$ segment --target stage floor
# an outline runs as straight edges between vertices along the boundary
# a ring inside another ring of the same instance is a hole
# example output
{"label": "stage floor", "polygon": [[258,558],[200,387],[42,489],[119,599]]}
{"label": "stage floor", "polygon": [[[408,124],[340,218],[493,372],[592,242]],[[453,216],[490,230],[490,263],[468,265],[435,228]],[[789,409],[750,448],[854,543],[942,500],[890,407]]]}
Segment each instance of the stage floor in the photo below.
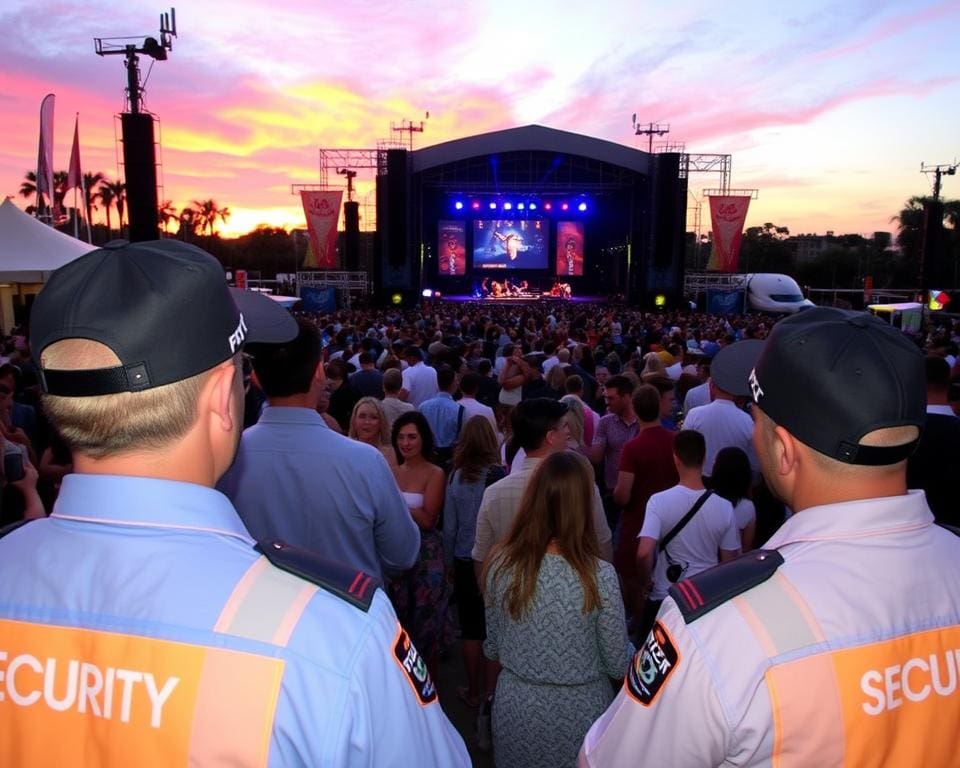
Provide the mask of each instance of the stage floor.
{"label": "stage floor", "polygon": [[606,296],[575,296],[569,299],[562,299],[558,297],[544,296],[527,296],[493,297],[479,298],[468,295],[451,295],[445,294],[441,296],[441,301],[464,302],[471,302],[508,305],[526,304],[544,302],[561,304],[574,303],[602,303],[608,300]]}

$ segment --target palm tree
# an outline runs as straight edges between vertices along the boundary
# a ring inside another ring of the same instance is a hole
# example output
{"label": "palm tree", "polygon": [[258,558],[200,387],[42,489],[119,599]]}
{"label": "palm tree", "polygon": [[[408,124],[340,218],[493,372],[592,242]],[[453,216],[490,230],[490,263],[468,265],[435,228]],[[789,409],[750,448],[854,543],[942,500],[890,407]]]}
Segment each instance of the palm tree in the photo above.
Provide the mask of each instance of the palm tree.
{"label": "palm tree", "polygon": [[230,215],[230,209],[225,206],[221,208],[213,199],[199,201],[193,201],[199,221],[199,228],[207,230],[208,236],[212,238],[214,234],[214,228],[218,218],[225,224]]}
{"label": "palm tree", "polygon": [[[20,187],[19,195],[27,199],[36,199],[37,191],[36,183],[37,181],[36,173],[32,170],[25,173],[25,178]],[[26,210],[27,214],[34,215],[37,213],[37,206],[34,204],[29,204]]]}
{"label": "palm tree", "polygon": [[180,239],[186,241],[188,235],[195,235],[200,224],[198,211],[188,206],[182,209],[179,215],[179,228],[178,232]]}
{"label": "palm tree", "polygon": [[96,208],[94,201],[97,196],[94,188],[101,184],[105,179],[103,172],[85,172],[83,175],[84,183],[84,187],[83,191],[85,196],[84,203],[84,208],[87,222],[92,224],[92,213]]}
{"label": "palm tree", "polygon": [[109,240],[112,233],[111,216],[111,208],[115,198],[113,188],[104,179],[101,184],[96,194],[97,197],[103,205],[105,212]]}
{"label": "palm tree", "polygon": [[168,225],[179,218],[176,210],[171,200],[163,200],[158,209],[158,215],[162,228],[165,233],[168,231]]}
{"label": "palm tree", "polygon": [[115,181],[104,180],[101,184],[102,187],[110,187],[113,195],[113,202],[117,209],[118,215],[118,227],[121,237],[123,232],[123,220],[125,200],[125,183],[119,180]]}

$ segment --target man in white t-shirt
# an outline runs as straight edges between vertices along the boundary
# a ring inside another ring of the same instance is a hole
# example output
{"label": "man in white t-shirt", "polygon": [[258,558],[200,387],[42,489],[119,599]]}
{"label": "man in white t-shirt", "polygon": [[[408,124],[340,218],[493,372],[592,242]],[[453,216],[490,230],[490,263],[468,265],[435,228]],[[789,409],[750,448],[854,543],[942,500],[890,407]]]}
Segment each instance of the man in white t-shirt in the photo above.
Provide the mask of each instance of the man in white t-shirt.
{"label": "man in white t-shirt", "polygon": [[435,396],[439,392],[436,369],[424,364],[421,348],[411,344],[405,350],[404,355],[410,367],[402,371],[403,388],[400,393],[400,398],[412,404],[415,408],[419,408],[422,402]]}
{"label": "man in white t-shirt", "polygon": [[[648,584],[649,592],[638,635],[644,639],[652,627],[658,611],[673,582],[692,576],[740,554],[740,539],[732,505],[726,499],[711,493],[688,522],[660,552],[659,544],[706,493],[702,480],[702,472],[706,449],[703,435],[693,430],[683,430],[677,434],[674,443],[674,461],[680,480],[676,486],[651,496],[647,504],[643,526],[638,536],[637,573],[641,583]],[[671,572],[672,580],[667,576],[671,565],[676,573]]]}

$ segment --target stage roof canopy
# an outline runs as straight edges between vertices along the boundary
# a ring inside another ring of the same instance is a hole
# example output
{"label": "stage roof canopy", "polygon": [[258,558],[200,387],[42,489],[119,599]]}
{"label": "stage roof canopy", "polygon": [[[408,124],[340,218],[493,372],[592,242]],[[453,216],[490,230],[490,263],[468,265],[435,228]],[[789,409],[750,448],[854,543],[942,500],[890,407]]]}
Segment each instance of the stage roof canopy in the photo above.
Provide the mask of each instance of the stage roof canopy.
{"label": "stage roof canopy", "polygon": [[531,125],[482,134],[450,141],[416,150],[412,154],[412,171],[415,173],[439,166],[480,156],[511,152],[535,151],[550,152],[585,157],[645,174],[649,173],[651,156],[647,152],[609,141],[537,125]]}

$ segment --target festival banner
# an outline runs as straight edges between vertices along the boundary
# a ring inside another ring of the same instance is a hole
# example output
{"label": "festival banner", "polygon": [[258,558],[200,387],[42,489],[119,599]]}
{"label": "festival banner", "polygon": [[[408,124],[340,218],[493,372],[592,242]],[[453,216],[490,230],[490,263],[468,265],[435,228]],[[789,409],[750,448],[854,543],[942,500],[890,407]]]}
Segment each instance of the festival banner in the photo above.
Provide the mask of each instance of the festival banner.
{"label": "festival banner", "polygon": [[707,271],[734,272],[738,271],[739,252],[744,225],[751,196],[709,196],[714,249],[707,267]]}
{"label": "festival banner", "polygon": [[556,263],[555,274],[559,276],[582,276],[584,269],[584,227],[581,221],[558,221],[557,228]]}
{"label": "festival banner", "polygon": [[461,221],[447,221],[443,220],[438,222],[438,276],[461,276],[466,274],[466,252],[465,248],[466,238],[465,223]]}
{"label": "festival banner", "polygon": [[55,94],[48,94],[44,99],[41,106],[36,186],[38,198],[37,204],[38,210],[41,206],[42,195],[46,195],[51,211],[53,207],[55,198],[54,192],[53,147]]}
{"label": "festival banner", "polygon": [[343,191],[300,191],[310,238],[312,254],[311,266],[321,269],[332,269],[337,267],[336,248],[338,231],[337,227]]}

